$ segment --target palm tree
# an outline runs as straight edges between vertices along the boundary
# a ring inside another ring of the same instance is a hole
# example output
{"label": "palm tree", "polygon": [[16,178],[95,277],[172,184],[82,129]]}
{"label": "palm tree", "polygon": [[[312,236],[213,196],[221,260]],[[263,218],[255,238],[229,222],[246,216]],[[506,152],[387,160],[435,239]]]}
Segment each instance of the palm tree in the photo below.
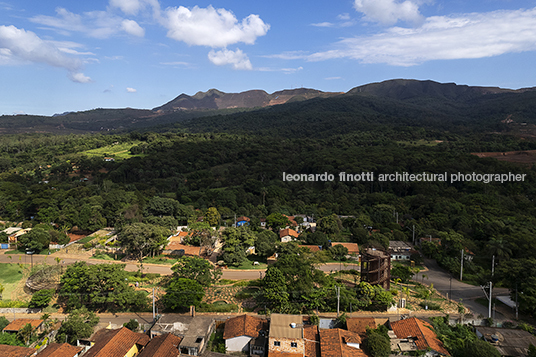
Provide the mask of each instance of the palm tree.
{"label": "palm tree", "polygon": [[512,254],[512,250],[509,246],[509,243],[501,237],[494,237],[488,242],[487,246],[488,250],[491,255],[495,255],[498,261],[506,259],[506,260],[510,258]]}

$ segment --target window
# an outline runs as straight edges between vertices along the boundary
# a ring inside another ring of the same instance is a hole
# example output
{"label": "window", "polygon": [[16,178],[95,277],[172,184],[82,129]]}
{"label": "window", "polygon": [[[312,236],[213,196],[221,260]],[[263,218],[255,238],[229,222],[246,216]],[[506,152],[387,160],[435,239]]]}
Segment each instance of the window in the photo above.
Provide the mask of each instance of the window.
{"label": "window", "polygon": [[291,342],[291,347],[296,348],[297,348],[297,342]]}
{"label": "window", "polygon": [[274,341],[274,346],[280,346],[280,341]]}

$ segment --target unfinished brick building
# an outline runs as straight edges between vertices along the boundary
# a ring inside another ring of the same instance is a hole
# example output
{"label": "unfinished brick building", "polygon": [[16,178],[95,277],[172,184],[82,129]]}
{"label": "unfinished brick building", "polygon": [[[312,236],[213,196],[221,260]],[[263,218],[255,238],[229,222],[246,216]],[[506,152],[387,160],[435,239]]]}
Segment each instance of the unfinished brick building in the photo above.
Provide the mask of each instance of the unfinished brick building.
{"label": "unfinished brick building", "polygon": [[372,285],[378,285],[387,290],[390,290],[390,279],[391,261],[391,257],[389,253],[384,251],[372,248],[368,248],[361,252],[361,280],[369,283]]}

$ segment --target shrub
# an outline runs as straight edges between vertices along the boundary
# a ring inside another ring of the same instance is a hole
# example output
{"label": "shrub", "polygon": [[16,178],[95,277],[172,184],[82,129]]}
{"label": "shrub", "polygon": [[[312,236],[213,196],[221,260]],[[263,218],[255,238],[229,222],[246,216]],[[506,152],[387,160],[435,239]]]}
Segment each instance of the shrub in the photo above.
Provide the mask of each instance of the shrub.
{"label": "shrub", "polygon": [[45,289],[35,292],[32,296],[32,298],[29,305],[29,308],[44,308],[48,306],[52,298],[55,293],[55,289]]}

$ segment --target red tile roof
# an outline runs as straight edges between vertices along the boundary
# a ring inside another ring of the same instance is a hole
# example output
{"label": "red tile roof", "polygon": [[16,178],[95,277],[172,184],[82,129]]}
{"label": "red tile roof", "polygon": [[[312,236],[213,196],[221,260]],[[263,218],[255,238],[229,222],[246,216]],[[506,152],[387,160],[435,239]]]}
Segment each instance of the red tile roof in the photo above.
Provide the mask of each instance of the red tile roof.
{"label": "red tile roof", "polygon": [[223,338],[228,339],[241,336],[248,336],[254,338],[258,337],[261,330],[268,330],[268,325],[267,320],[247,315],[243,315],[228,319],[225,323],[225,326]]}
{"label": "red tile roof", "polygon": [[142,351],[137,357],[178,357],[180,353],[179,345],[181,341],[181,338],[173,334],[169,333],[165,334],[156,336],[146,345]]}
{"label": "red tile roof", "polygon": [[309,249],[311,252],[315,252],[320,251],[320,247],[317,245],[298,245],[298,247],[303,248]]}
{"label": "red tile roof", "polygon": [[358,245],[357,243],[346,243],[336,242],[332,242],[332,246],[339,245],[340,245],[347,248],[349,254],[359,254],[359,250]]}
{"label": "red tile roof", "polygon": [[111,330],[106,330],[106,329],[98,331],[92,339],[95,343],[84,355],[84,357],[124,357],[127,352],[136,344],[143,346],[149,342],[149,337],[144,334],[134,332],[123,326],[121,329]]}
{"label": "red tile roof", "polygon": [[[362,349],[361,340],[359,335],[355,333],[337,328],[337,329],[320,330],[321,352],[322,357],[368,357]],[[360,343],[360,348],[352,347],[347,344],[350,343]]]}
{"label": "red tile roof", "polygon": [[238,222],[242,221],[246,221],[249,222],[250,220],[250,218],[243,216],[239,217],[235,220]]}
{"label": "red tile roof", "polygon": [[16,346],[4,345],[0,345],[0,356],[5,357],[28,357],[35,353],[36,350],[31,348],[25,347]]}
{"label": "red tile roof", "polygon": [[281,230],[279,234],[280,238],[282,238],[289,235],[294,237],[297,238],[299,234],[294,230],[289,228]]}
{"label": "red tile roof", "polygon": [[320,337],[319,333],[318,326],[314,325],[305,325],[303,331],[305,343],[305,357],[321,357],[320,348]]}
{"label": "red tile roof", "polygon": [[425,350],[429,348],[444,355],[450,355],[442,343],[438,338],[432,326],[428,323],[419,319],[413,317],[407,319],[396,321],[391,323],[391,327],[397,337],[403,339],[410,337],[414,338],[418,349],[421,350]]}
{"label": "red tile roof", "polygon": [[51,343],[43,350],[38,354],[38,357],[74,357],[84,349],[82,347],[73,346],[67,343],[60,344],[56,343]]}
{"label": "red tile roof", "polygon": [[3,329],[3,331],[10,332],[17,332],[27,324],[30,323],[34,329],[38,327],[42,324],[44,320],[32,319],[17,319],[13,321]]}
{"label": "red tile roof", "polygon": [[366,334],[366,330],[368,326],[371,329],[375,329],[377,326],[374,318],[347,318],[346,322],[347,324],[347,329],[350,331],[359,335],[363,338]]}
{"label": "red tile roof", "polygon": [[184,255],[195,256],[199,256],[203,255],[206,249],[205,247],[190,246],[179,243],[181,242],[170,242],[164,249],[164,251],[173,251],[184,250]]}

